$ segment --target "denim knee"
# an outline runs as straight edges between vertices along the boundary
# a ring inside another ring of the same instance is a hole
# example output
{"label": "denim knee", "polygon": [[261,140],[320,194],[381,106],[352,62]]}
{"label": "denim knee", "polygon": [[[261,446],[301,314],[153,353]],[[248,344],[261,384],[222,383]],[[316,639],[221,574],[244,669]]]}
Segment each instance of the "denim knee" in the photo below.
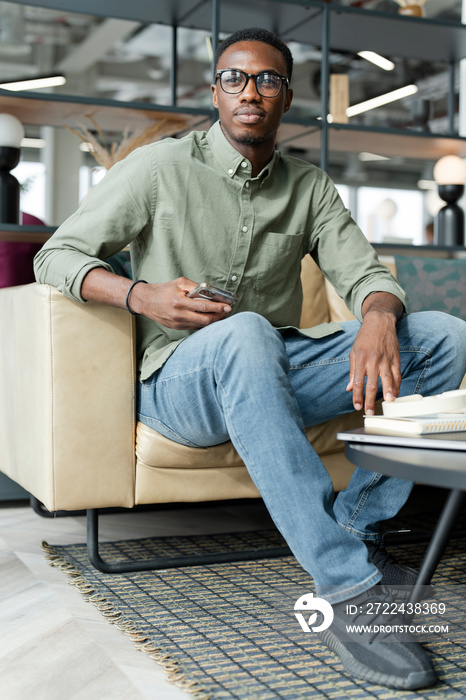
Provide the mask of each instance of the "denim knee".
{"label": "denim knee", "polygon": [[464,374],[466,370],[466,322],[459,318],[441,311],[414,312],[405,317],[407,321],[412,343],[421,343],[431,352],[434,359],[437,352],[437,362],[440,353],[442,364],[446,366],[448,364],[457,371]]}
{"label": "denim knee", "polygon": [[449,352],[455,365],[459,368],[462,374],[466,373],[466,322],[459,318],[444,313],[438,312],[443,316],[442,321],[444,328],[445,335],[444,344],[445,352]]}
{"label": "denim knee", "polygon": [[289,366],[289,362],[284,342],[281,335],[271,324],[268,320],[259,314],[252,312],[241,312],[209,327],[215,333],[216,339],[223,352],[227,350],[231,354],[238,354],[249,359],[250,363],[270,361],[275,357]]}
{"label": "denim knee", "polygon": [[465,345],[466,337],[466,322],[459,318],[442,311],[427,311],[413,313],[408,315],[409,321],[418,323],[428,337],[437,338],[441,340],[445,339],[448,343],[450,341],[455,345]]}
{"label": "denim knee", "polygon": [[217,324],[212,324],[209,328],[214,329],[217,334],[223,333],[228,336],[234,335],[242,338],[246,337],[251,338],[255,337],[260,340],[264,337],[275,336],[277,332],[267,319],[258,313],[246,311],[230,316]]}

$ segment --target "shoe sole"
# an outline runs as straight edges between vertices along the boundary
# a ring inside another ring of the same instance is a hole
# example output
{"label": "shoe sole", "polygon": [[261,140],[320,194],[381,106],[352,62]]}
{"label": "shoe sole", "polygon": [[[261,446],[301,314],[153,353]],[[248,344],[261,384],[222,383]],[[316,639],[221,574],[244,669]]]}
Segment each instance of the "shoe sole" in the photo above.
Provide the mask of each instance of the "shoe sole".
{"label": "shoe sole", "polygon": [[413,690],[431,686],[438,682],[438,678],[434,669],[424,671],[412,672],[406,677],[401,677],[380,672],[372,669],[358,661],[341,641],[328,629],[319,634],[321,641],[325,643],[329,649],[335,653],[340,659],[346,672],[351,675],[360,679],[368,681],[372,683],[399,689]]}

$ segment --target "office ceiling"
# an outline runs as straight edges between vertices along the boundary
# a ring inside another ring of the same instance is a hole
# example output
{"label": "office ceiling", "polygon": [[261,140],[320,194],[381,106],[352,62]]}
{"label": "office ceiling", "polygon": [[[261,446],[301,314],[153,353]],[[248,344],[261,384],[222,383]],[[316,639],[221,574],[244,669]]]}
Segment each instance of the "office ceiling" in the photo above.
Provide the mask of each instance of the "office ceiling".
{"label": "office ceiling", "polygon": [[[68,78],[66,85],[55,90],[65,93],[168,105],[171,101],[170,77],[172,29],[169,25],[140,23],[131,18],[119,19],[72,12],[57,7],[92,7],[90,2],[75,3],[68,0],[43,0],[44,7],[34,0],[34,4],[19,2],[0,2],[0,82],[60,72]],[[410,83],[416,83],[420,89],[416,97],[368,112],[360,119],[369,124],[414,125],[440,132],[445,130],[448,82],[447,64],[388,56],[395,62],[395,69],[389,72],[381,70],[352,52],[342,51],[331,56],[331,71],[350,74],[350,100],[352,104]],[[211,33],[207,30],[179,27],[178,32],[178,105],[193,107],[209,107],[211,74],[209,47]],[[294,93],[294,109],[298,116],[320,115],[320,46],[294,42],[291,28],[287,36],[295,58]],[[448,20],[461,18],[461,0],[427,0],[425,7],[427,17]],[[392,13],[396,13],[399,7],[394,0],[346,0],[340,4]],[[249,17],[245,8],[262,9],[265,3],[250,0],[244,5],[245,17]],[[95,3],[100,12],[105,5],[104,1]]]}

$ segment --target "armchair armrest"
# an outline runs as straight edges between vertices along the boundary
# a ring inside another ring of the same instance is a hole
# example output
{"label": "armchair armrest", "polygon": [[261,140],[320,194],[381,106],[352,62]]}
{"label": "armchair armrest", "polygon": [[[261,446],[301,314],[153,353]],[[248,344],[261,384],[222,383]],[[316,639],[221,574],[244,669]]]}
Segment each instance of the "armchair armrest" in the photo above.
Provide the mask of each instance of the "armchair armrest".
{"label": "armchair armrest", "polygon": [[135,436],[135,356],[133,319],[126,311],[92,303],[81,304],[67,298],[49,285],[31,284],[0,290],[0,469],[39,499],[50,511],[117,506],[130,507],[134,505]]}

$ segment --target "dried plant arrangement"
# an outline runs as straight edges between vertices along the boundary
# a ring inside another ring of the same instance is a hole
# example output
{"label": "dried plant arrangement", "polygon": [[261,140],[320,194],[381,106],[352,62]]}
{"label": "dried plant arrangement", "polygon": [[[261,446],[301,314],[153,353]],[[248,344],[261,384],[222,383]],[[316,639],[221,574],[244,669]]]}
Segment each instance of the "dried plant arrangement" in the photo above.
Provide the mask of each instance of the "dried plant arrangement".
{"label": "dried plant arrangement", "polygon": [[127,128],[123,134],[121,140],[109,143],[99,125],[91,115],[85,115],[94,128],[93,132],[79,121],[76,128],[66,126],[67,130],[74,134],[84,143],[89,145],[90,152],[98,164],[108,170],[116,163],[122,160],[134,150],[139,147],[160,139],[165,136],[172,135],[187,128],[187,122],[185,118],[174,115],[167,116],[152,123],[144,129],[131,132]]}

